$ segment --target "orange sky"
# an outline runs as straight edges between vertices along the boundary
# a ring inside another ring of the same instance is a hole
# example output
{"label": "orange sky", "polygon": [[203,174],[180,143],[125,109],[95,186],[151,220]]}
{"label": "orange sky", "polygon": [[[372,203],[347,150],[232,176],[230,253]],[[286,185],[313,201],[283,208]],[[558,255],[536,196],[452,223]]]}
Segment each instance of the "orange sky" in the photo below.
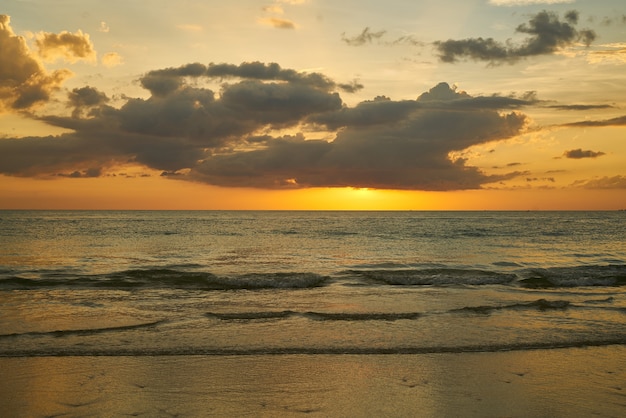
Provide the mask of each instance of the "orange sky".
{"label": "orange sky", "polygon": [[626,8],[621,1],[603,0],[588,5],[582,2],[531,0],[408,2],[363,5],[359,1],[301,0],[221,2],[190,0],[182,6],[164,2],[111,5],[92,0],[62,2],[6,0],[0,22],[0,209],[241,209],[452,210],[613,210],[626,208]]}

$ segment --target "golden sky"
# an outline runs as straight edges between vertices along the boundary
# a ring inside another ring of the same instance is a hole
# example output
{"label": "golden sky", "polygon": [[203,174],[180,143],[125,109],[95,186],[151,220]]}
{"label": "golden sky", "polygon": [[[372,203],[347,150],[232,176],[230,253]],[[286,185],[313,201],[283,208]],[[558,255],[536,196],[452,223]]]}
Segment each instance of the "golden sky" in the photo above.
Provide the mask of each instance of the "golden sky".
{"label": "golden sky", "polygon": [[186,1],[4,0],[0,14],[0,209],[319,209],[484,210],[624,209],[626,204],[626,9],[622,0],[577,1],[571,0],[364,1],[350,0]]}

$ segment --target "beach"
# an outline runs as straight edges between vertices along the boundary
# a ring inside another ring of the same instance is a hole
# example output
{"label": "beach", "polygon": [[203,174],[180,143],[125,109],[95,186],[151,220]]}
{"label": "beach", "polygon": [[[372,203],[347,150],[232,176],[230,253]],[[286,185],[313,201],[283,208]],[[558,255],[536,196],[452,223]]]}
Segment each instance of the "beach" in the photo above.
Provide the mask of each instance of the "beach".
{"label": "beach", "polygon": [[623,242],[625,224],[621,213],[393,212],[96,212],[11,211],[0,218],[0,297],[0,417],[117,416],[174,417],[236,416],[387,417],[622,417],[626,411],[626,254]]}
{"label": "beach", "polygon": [[113,357],[109,356],[0,358],[3,377],[0,381],[0,414],[5,417],[102,416],[200,417],[207,416],[414,417],[564,417],[581,416],[620,417],[626,410],[626,348],[622,346],[597,347],[482,353],[461,353],[402,355],[300,355],[248,356],[163,356]]}

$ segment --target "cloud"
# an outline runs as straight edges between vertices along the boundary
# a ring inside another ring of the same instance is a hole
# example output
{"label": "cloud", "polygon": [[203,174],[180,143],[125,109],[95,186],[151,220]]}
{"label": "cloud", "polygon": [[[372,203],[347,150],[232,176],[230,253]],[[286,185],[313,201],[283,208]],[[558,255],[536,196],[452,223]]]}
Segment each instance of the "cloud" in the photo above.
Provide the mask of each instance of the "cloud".
{"label": "cloud", "polygon": [[281,81],[306,85],[326,91],[337,89],[349,92],[354,92],[364,87],[356,82],[348,83],[336,83],[324,75],[316,72],[310,73],[301,72],[291,69],[284,69],[277,63],[245,62],[239,65],[222,63],[218,64],[211,63],[207,66],[200,63],[187,64],[180,67],[151,71],[140,79],[141,85],[156,95],[163,95],[175,90],[184,85],[184,77],[201,78],[199,77],[228,79],[236,78],[269,81]]}
{"label": "cloud", "polygon": [[281,6],[277,4],[273,4],[273,5],[263,7],[262,10],[265,12],[277,14],[281,14],[280,15],[284,14],[284,10]]}
{"label": "cloud", "polygon": [[87,86],[85,87],[73,89],[68,95],[68,106],[74,109],[71,117],[77,118],[80,117],[91,109],[101,106],[109,102],[109,98],[103,93],[92,87]]}
{"label": "cloud", "polygon": [[493,64],[500,63],[514,63],[523,58],[534,56],[551,54],[582,41],[587,47],[595,40],[596,36],[595,32],[591,30],[578,30],[574,27],[578,24],[579,15],[577,11],[567,12],[564,17],[566,21],[561,21],[558,15],[552,12],[542,11],[533,16],[528,23],[522,24],[516,28],[515,32],[530,35],[522,44],[515,46],[509,42],[503,43],[490,38],[472,38],[457,40],[438,41],[434,43],[436,49],[442,62],[453,63],[463,58],[467,58],[478,61],[486,61]]}
{"label": "cloud", "polygon": [[566,127],[594,127],[617,126],[622,126],[626,125],[626,116],[622,116],[618,117],[604,120],[592,120],[576,122],[560,125]]}
{"label": "cloud", "polygon": [[205,29],[200,25],[194,24],[181,24],[176,26],[179,29],[190,32],[201,32]]}
{"label": "cloud", "polygon": [[0,113],[10,111],[25,111],[47,102],[53,92],[57,91],[65,80],[71,76],[71,71],[64,69],[58,70],[48,73],[40,62],[30,51],[23,38],[15,35],[10,25],[10,17],[6,15],[0,15],[0,62]]}
{"label": "cloud", "polygon": [[593,64],[602,63],[610,63],[621,64],[626,62],[626,43],[610,43],[599,46],[604,49],[589,52],[586,57],[589,62]]}
{"label": "cloud", "polygon": [[588,189],[626,189],[626,176],[618,175],[611,177],[605,176],[605,177],[588,180],[581,180],[577,181],[572,184],[574,187],[578,187]]}
{"label": "cloud", "polygon": [[272,17],[269,18],[260,18],[259,21],[261,23],[268,26],[271,26],[278,29],[296,29],[296,24],[289,20],[280,18]]}
{"label": "cloud", "polygon": [[[278,78],[286,78],[291,81],[267,81],[254,78],[244,78],[230,84],[223,84],[219,95],[209,89],[194,87],[186,83],[185,77],[205,76],[209,67],[199,64],[190,64],[179,67],[153,71],[142,78],[142,84],[153,93],[148,99],[130,98],[119,109],[108,106],[108,97],[91,86],[72,90],[68,97],[68,105],[72,110],[72,117],[50,115],[38,118],[43,122],[75,131],[58,137],[41,138],[7,139],[0,142],[0,173],[21,176],[47,175],[60,172],[65,173],[134,162],[150,168],[172,172],[193,167],[202,159],[215,152],[240,146],[249,146],[247,139],[262,130],[296,127],[307,117],[313,114],[338,110],[343,105],[340,96],[329,89],[336,83],[320,75],[316,77],[270,65],[253,66],[253,70],[274,69]],[[251,70],[246,65],[221,68],[222,72]],[[252,71],[258,78],[264,75]]]}
{"label": "cloud", "polygon": [[377,32],[372,32],[369,27],[365,27],[360,34],[352,37],[347,37],[345,33],[342,33],[342,41],[351,46],[361,46],[372,43],[375,41],[387,46],[393,46],[407,44],[417,46],[424,46],[424,43],[416,39],[411,35],[407,35],[399,37],[392,41],[382,41],[383,37],[388,33],[385,29]]}
{"label": "cloud", "polygon": [[107,33],[111,30],[110,29],[107,23],[103,21],[101,21],[100,24],[99,29],[98,29],[100,32]]}
{"label": "cloud", "polygon": [[372,43],[373,40],[377,40],[384,36],[387,31],[383,30],[376,32],[372,32],[369,27],[365,27],[360,34],[351,38],[346,37],[344,32],[342,35],[342,40],[346,43],[351,46],[359,46],[363,45],[367,43]]}
{"label": "cloud", "polygon": [[122,56],[115,52],[109,52],[107,53],[106,53],[102,56],[101,61],[104,66],[108,68],[112,68],[120,65],[124,62]]}
{"label": "cloud", "polygon": [[79,60],[94,61],[96,58],[96,52],[88,34],[84,34],[80,29],[75,33],[64,31],[59,34],[49,33],[42,32],[36,35],[35,44],[38,48],[39,54],[46,62],[53,62],[59,58],[71,63],[75,63]]}
{"label": "cloud", "polygon": [[615,108],[611,105],[589,105],[573,104],[571,105],[551,105],[546,107],[559,110],[585,111],[590,110]]}
{"label": "cloud", "polygon": [[[273,64],[254,63],[205,65],[195,63],[152,71],[140,80],[152,94],[148,99],[130,98],[119,108],[111,107],[107,96],[91,86],[72,90],[68,96],[72,117],[50,115],[41,117],[40,121],[74,131],[54,137],[9,138],[0,141],[0,173],[18,176],[61,175],[75,177],[106,175],[108,168],[131,163],[162,171],[178,178],[217,185],[267,188],[344,187],[431,190],[476,189],[487,183],[509,179],[520,174],[487,175],[461,158],[451,158],[452,153],[478,144],[510,138],[524,131],[528,118],[520,112],[504,110],[525,105],[518,99],[496,97],[473,97],[443,82],[414,100],[394,101],[383,96],[348,108],[334,90],[338,84],[322,74],[302,73]],[[188,77],[234,77],[217,92],[188,83]],[[308,131],[309,127],[325,133],[332,141],[304,137],[302,133],[278,136],[271,134],[283,129]]]}
{"label": "cloud", "polygon": [[563,155],[567,158],[572,159],[595,158],[605,155],[605,152],[597,152],[590,150],[584,150],[580,149],[576,149],[565,151]]}
{"label": "cloud", "polygon": [[490,4],[498,6],[522,6],[538,4],[553,4],[574,3],[576,0],[489,0]]}
{"label": "cloud", "polygon": [[317,140],[306,140],[302,137],[283,137],[267,141],[265,147],[257,150],[213,155],[194,167],[190,174],[196,180],[218,185],[272,188],[321,187],[357,187],[424,190],[452,190],[480,188],[483,184],[515,177],[520,173],[509,173],[499,176],[489,176],[474,167],[467,166],[464,159],[451,160],[449,155],[452,151],[461,150],[477,144],[509,138],[523,132],[527,118],[521,113],[502,113],[479,105],[458,107],[456,101],[471,99],[468,95],[456,92],[443,82],[431,90],[422,100],[395,102],[385,98],[359,104],[354,108],[345,108],[309,117],[310,121],[331,128],[341,128],[332,142]]}

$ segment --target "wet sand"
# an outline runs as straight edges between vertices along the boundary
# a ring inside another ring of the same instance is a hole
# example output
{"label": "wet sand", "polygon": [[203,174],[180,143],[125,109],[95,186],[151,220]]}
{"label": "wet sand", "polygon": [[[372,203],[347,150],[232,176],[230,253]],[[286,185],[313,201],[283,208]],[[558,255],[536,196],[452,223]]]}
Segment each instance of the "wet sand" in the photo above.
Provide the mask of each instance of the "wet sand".
{"label": "wet sand", "polygon": [[482,353],[400,355],[286,355],[252,356],[58,357],[0,358],[0,417],[82,416],[183,416],[200,417],[204,416],[415,417],[559,417],[586,416],[617,417],[626,416],[626,347],[619,346]]}

